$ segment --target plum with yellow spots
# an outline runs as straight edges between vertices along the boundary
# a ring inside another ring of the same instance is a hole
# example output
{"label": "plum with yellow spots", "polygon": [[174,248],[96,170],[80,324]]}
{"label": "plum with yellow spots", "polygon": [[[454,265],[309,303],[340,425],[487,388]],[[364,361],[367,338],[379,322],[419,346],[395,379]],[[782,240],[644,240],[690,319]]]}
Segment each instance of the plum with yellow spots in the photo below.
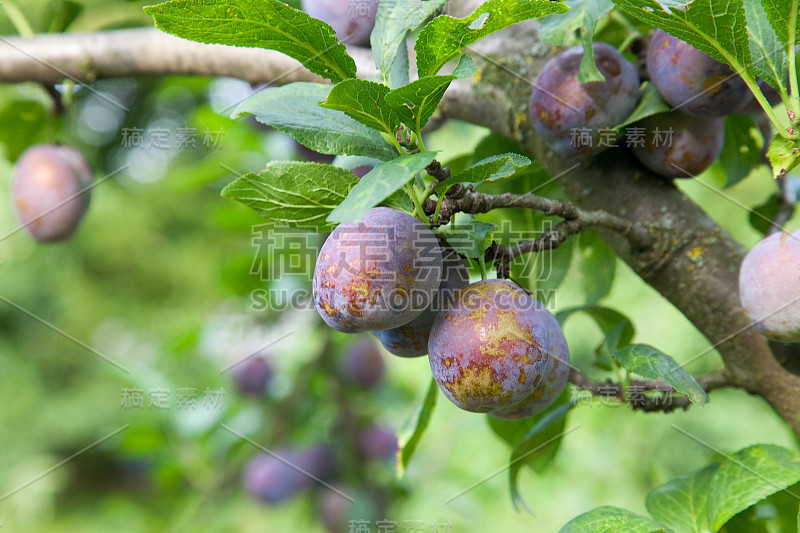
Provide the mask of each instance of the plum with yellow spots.
{"label": "plum with yellow spots", "polygon": [[444,395],[456,405],[466,411],[486,413],[515,406],[530,396],[552,369],[553,358],[550,354],[547,311],[538,301],[512,282],[505,280],[495,279],[476,282],[459,291],[453,304],[448,310],[441,312],[434,323],[429,340],[429,361],[433,375]]}
{"label": "plum with yellow spots", "polygon": [[17,217],[27,233],[39,242],[54,242],[66,240],[74,233],[88,208],[93,174],[91,167],[84,157],[74,148],[58,145],[34,145],[23,152],[14,167],[11,183],[11,193]]}
{"label": "plum with yellow spots", "polygon": [[442,273],[442,255],[436,236],[427,226],[413,216],[395,209],[379,207],[369,210],[359,223],[343,223],[334,230],[323,245],[316,264],[313,280],[313,292],[316,309],[327,324],[338,331],[346,333],[392,329],[411,322],[429,307],[439,286]]}
{"label": "plum with yellow spots", "polygon": [[512,407],[493,411],[489,414],[494,417],[506,419],[522,419],[537,415],[542,412],[554,402],[562,393],[568,381],[570,370],[570,356],[567,342],[560,325],[555,317],[545,309],[550,351],[550,355],[553,360],[551,369],[531,395],[520,403]]}
{"label": "plum with yellow spots", "polygon": [[447,308],[453,302],[456,292],[469,284],[469,273],[461,256],[446,244],[442,244],[443,266],[443,274],[439,288],[430,307],[409,323],[394,329],[372,332],[390,353],[402,357],[416,357],[423,356],[428,353],[428,341],[432,326],[439,312]]}
{"label": "plum with yellow spots", "polygon": [[547,62],[537,78],[531,98],[530,111],[535,131],[554,151],[564,156],[591,156],[614,144],[616,136],[611,129],[625,120],[636,107],[640,90],[640,80],[635,66],[610,45],[602,42],[594,42],[593,47],[597,67],[606,80],[582,83],[577,80],[584,49],[579,45],[560,52]]}
{"label": "plum with yellow spots", "polygon": [[756,244],[746,256],[740,268],[739,287],[741,302],[744,309],[754,323],[755,329],[770,338],[783,342],[800,342],[800,230],[796,231],[775,233]]}
{"label": "plum with yellow spots", "polygon": [[636,124],[643,133],[639,143],[633,143],[632,150],[637,159],[649,169],[660,176],[668,178],[691,178],[703,172],[718,158],[722,151],[725,137],[725,122],[724,118],[702,117],[693,117],[677,111],[654,115],[646,118]]}
{"label": "plum with yellow spots", "polygon": [[729,66],[720,62],[703,52],[661,30],[656,30],[650,41],[647,58],[647,70],[649,77],[665,100],[670,105],[688,114],[709,117],[720,117],[742,110],[753,98],[752,93],[742,78],[732,71]]}

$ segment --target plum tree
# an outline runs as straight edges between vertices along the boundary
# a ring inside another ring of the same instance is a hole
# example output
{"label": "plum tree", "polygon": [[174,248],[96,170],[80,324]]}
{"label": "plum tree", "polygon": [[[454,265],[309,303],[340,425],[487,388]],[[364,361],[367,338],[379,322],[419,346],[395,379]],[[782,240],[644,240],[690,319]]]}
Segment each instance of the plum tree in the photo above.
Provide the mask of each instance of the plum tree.
{"label": "plum tree", "polygon": [[237,364],[233,369],[233,376],[234,382],[239,392],[246,395],[255,396],[264,396],[267,384],[272,376],[272,369],[266,359],[260,356],[252,356]]}
{"label": "plum tree", "polygon": [[385,371],[385,366],[383,357],[375,342],[368,338],[363,338],[354,344],[349,350],[344,362],[344,371],[348,379],[353,382],[364,388],[372,388],[379,384],[383,378]]}
{"label": "plum tree", "polygon": [[279,449],[273,454],[261,453],[252,458],[245,466],[242,475],[242,482],[245,488],[252,496],[265,503],[274,504],[284,502],[311,486],[315,482],[315,478],[324,479],[331,475],[333,468],[333,452],[326,446],[320,445],[308,449],[297,451],[286,449]]}
{"label": "plum tree", "polygon": [[303,10],[312,17],[322,20],[330,25],[335,31],[338,38],[344,43],[362,46],[368,46],[371,32],[374,27],[378,4],[378,0],[302,0]]}
{"label": "plum tree", "polygon": [[[593,45],[597,68],[606,77],[604,82],[579,83],[577,77],[583,53],[582,46],[575,46],[557,54],[546,63],[536,80],[530,103],[530,112],[535,130],[555,152],[565,156],[588,156],[602,151],[609,143],[603,143],[601,136],[607,130],[617,125],[630,115],[636,106],[639,94],[640,80],[634,65],[623,57],[613,46],[596,41]],[[576,136],[581,132],[588,132],[589,139],[585,141]]]}
{"label": "plum tree", "polygon": [[669,178],[686,178],[698,175],[708,168],[719,156],[723,147],[725,136],[725,122],[723,118],[705,117],[692,117],[677,110],[648,117],[637,123],[644,133],[639,143],[632,143],[631,149],[638,160],[658,175]]}
{"label": "plum tree", "polygon": [[452,306],[439,314],[433,326],[429,341],[429,361],[433,375],[445,396],[457,406],[470,412],[488,412],[513,406],[527,398],[542,381],[552,367],[547,335],[548,321],[541,304],[517,285],[507,280],[493,279],[476,282],[459,291]]}
{"label": "plum tree", "polygon": [[398,444],[396,436],[394,432],[378,425],[372,424],[360,432],[357,443],[360,454],[366,459],[373,460],[390,459],[394,457],[396,453]]}
{"label": "plum tree", "polygon": [[34,145],[24,151],[19,158],[13,170],[11,186],[11,194],[17,216],[27,232],[36,240],[42,242],[55,242],[67,239],[74,233],[88,208],[93,174],[91,167],[84,157],[74,148],[58,145]]}
{"label": "plum tree", "polygon": [[490,416],[507,419],[518,419],[527,418],[541,413],[558,398],[566,386],[570,371],[570,356],[567,342],[560,325],[555,317],[545,309],[545,317],[547,321],[547,330],[550,356],[553,360],[552,367],[539,385],[533,391],[530,396],[515,406],[490,412]]}
{"label": "plum tree", "polygon": [[430,307],[409,323],[394,329],[372,332],[389,352],[400,357],[415,357],[422,356],[428,353],[428,340],[432,326],[439,312],[445,309],[454,299],[456,292],[469,284],[469,273],[462,258],[447,244],[441,242],[441,247],[443,259],[443,272],[440,286],[434,297]]}
{"label": "plum tree", "polygon": [[334,329],[346,333],[392,329],[410,322],[427,308],[439,286],[442,270],[442,255],[435,234],[417,218],[395,209],[378,207],[368,210],[360,223],[344,223],[335,228],[322,247],[315,268],[312,285],[315,305],[323,320]]}
{"label": "plum tree", "polygon": [[742,78],[733,72],[729,66],[718,61],[701,51],[661,30],[657,30],[651,38],[647,57],[647,70],[649,77],[665,100],[671,105],[689,114],[708,117],[719,117],[740,111],[754,97]]}
{"label": "plum tree", "polygon": [[782,232],[776,233],[762,240],[749,251],[741,265],[739,275],[739,289],[742,306],[753,321],[756,330],[768,337],[783,342],[800,342],[800,284],[798,284],[798,272],[800,272],[800,230],[790,232]]}

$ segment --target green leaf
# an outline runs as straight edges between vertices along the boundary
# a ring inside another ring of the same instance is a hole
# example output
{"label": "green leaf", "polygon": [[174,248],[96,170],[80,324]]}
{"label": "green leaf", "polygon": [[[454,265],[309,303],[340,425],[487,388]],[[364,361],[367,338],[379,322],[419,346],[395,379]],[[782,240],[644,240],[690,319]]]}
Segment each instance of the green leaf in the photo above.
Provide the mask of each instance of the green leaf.
{"label": "green leaf", "polygon": [[458,19],[445,15],[440,15],[427,24],[419,34],[415,46],[417,54],[417,69],[420,77],[434,75],[448,62],[456,57],[466,47],[492,33],[524,20],[567,11],[568,7],[561,3],[547,0],[489,0],[483,4],[471,15],[462,19]]}
{"label": "green leaf", "polygon": [[429,423],[438,398],[439,388],[435,380],[431,379],[426,395],[422,404],[414,414],[403,425],[398,434],[397,471],[397,478],[399,479],[403,477],[413,455]]}
{"label": "green leaf", "polygon": [[580,30],[581,34],[581,43],[583,47],[584,54],[580,63],[577,81],[581,83],[595,82],[596,81],[601,82],[605,81],[605,76],[596,68],[595,58],[593,49],[594,33],[598,19],[607,13],[614,6],[609,0],[600,0],[591,2],[584,12],[582,29]]}
{"label": "green leaf", "polygon": [[277,0],[196,0],[189,2],[182,0],[172,0],[161,4],[145,7],[145,12],[153,17],[157,27],[167,33],[198,42],[271,49],[281,52],[299,61],[310,71],[334,82],[356,77],[356,65],[329,25]]}
{"label": "green leaf", "polygon": [[689,2],[646,0],[613,0],[626,13],[652,26],[657,27],[699,49],[720,61],[728,64],[738,71],[745,71],[751,69],[751,59],[744,10],[742,0],[696,0]]}
{"label": "green leaf", "polygon": [[749,222],[751,226],[761,233],[765,235],[771,226],[771,222],[775,217],[778,212],[781,202],[780,194],[773,194],[763,203],[750,210],[749,215]]}
{"label": "green leaf", "polygon": [[582,257],[579,264],[582,274],[582,283],[587,303],[592,304],[596,303],[610,292],[616,272],[616,255],[594,231],[585,231],[580,235],[579,246]]}
{"label": "green leaf", "polygon": [[746,15],[749,40],[749,46],[754,72],[766,82],[776,88],[786,88],[786,82],[789,72],[788,55],[786,49],[779,40],[771,25],[760,0],[744,0],[744,6]]}
{"label": "green leaf", "polygon": [[[652,516],[674,530],[692,532],[717,531],[736,515],[768,497],[791,486],[800,481],[800,458],[795,452],[773,445],[756,445],[744,449],[693,474],[676,478],[653,490],[647,497],[646,506]],[[790,494],[796,503],[797,495]]]}
{"label": "green leaf", "polygon": [[618,346],[623,347],[629,345],[635,333],[634,327],[632,323],[628,318],[617,311],[609,308],[596,306],[586,306],[582,307],[569,308],[561,311],[556,315],[557,320],[563,325],[569,317],[577,312],[584,312],[594,319],[604,334],[608,335],[613,330],[621,323],[624,324],[622,333],[619,340]]}
{"label": "green leaf", "polygon": [[637,533],[649,533],[666,531],[662,525],[650,519],[627,510],[615,507],[606,506],[597,508],[573,519],[562,528],[559,533],[610,533],[614,532]]}
{"label": "green leaf", "polygon": [[753,170],[761,165],[762,161],[760,140],[761,134],[752,116],[736,114],[725,116],[725,141],[718,161],[727,177],[726,187],[732,186],[748,176]]}
{"label": "green leaf", "polygon": [[531,164],[531,160],[526,157],[516,153],[508,153],[487,157],[463,171],[436,185],[434,190],[437,195],[441,197],[449,188],[458,183],[483,183],[487,181],[492,181],[510,177],[528,168]]}
{"label": "green leaf", "polygon": [[4,145],[4,156],[9,161],[14,162],[22,152],[31,145],[44,140],[43,134],[48,118],[48,112],[41,103],[30,100],[12,100],[0,109],[0,145]]}
{"label": "green leaf", "polygon": [[389,87],[392,88],[401,87],[408,84],[410,76],[409,54],[404,40],[398,48],[389,76],[388,83]]}
{"label": "green leaf", "polygon": [[[407,33],[416,29],[424,22],[439,8],[446,3],[446,0],[383,0],[379,3],[374,28],[371,35],[370,42],[376,66],[381,73],[385,82],[393,87],[397,86],[390,83],[390,72],[397,68],[396,57],[401,46],[405,51],[405,41]],[[406,70],[408,65],[406,60]]]}
{"label": "green leaf", "polygon": [[622,123],[613,129],[620,131],[624,128],[650,116],[671,111],[671,107],[663,99],[653,83],[648,81],[643,83],[639,103],[631,115]]}
{"label": "green leaf", "polygon": [[620,362],[625,369],[647,379],[656,380],[662,380],[672,386],[678,392],[686,395],[692,403],[699,405],[707,403],[709,399],[707,394],[694,377],[670,356],[651,346],[642,344],[634,344],[612,354],[614,358]]}
{"label": "green leaf", "polygon": [[449,85],[457,77],[452,76],[432,76],[420,78],[409,84],[393,90],[384,95],[384,99],[401,121],[413,131],[420,133],[422,128],[434,112]]}
{"label": "green leaf", "polygon": [[710,500],[712,479],[719,469],[719,464],[715,463],[691,475],[677,477],[650,492],[646,500],[646,508],[651,515],[666,526],[680,532],[699,532],[712,531]]}
{"label": "green leaf", "polygon": [[733,516],[768,496],[800,481],[800,457],[793,451],[774,445],[757,445],[743,449],[721,464],[711,484],[710,497],[710,508],[713,526],[715,531],[722,527]]}
{"label": "green leaf", "polygon": [[455,232],[451,234],[445,235],[446,242],[457,252],[463,256],[471,258],[476,258],[482,255],[491,244],[492,240],[490,233],[497,228],[497,225],[475,220],[469,221],[469,223],[459,226]]}
{"label": "green leaf", "polygon": [[477,71],[477,66],[474,60],[470,56],[463,54],[460,58],[455,69],[453,70],[452,75],[459,79],[472,77]]}
{"label": "green leaf", "polygon": [[575,245],[575,239],[569,239],[556,248],[549,250],[544,250],[536,254],[536,260],[535,269],[533,274],[536,284],[537,291],[546,294],[558,288],[565,279],[570,267],[574,253]]}
{"label": "green leaf", "polygon": [[790,40],[789,32],[792,20],[794,20],[795,34],[791,40],[797,45],[800,40],[800,22],[797,21],[800,16],[800,0],[761,0],[769,20],[776,34],[787,50],[789,46]]}
{"label": "green leaf", "polygon": [[[549,409],[540,416],[536,417],[533,425],[515,446],[511,454],[509,462],[509,484],[513,505],[518,509],[523,508],[531,512],[519,491],[518,483],[519,473],[524,465],[535,460],[540,452],[544,454],[549,447],[553,447],[552,453],[556,452],[556,446],[565,433],[566,415],[575,405],[562,399],[562,403]],[[565,390],[562,396],[569,393]]]}
{"label": "green leaf", "polygon": [[795,140],[787,139],[778,134],[771,141],[767,155],[772,165],[773,174],[774,178],[783,177],[790,172],[800,164],[800,140]]}
{"label": "green leaf", "polygon": [[333,225],[326,222],[326,218],[345,198],[358,179],[351,171],[328,165],[310,162],[284,161],[269,162],[265,170],[255,173],[249,173],[236,179],[222,190],[221,195],[227,198],[237,200],[251,208],[264,218],[278,226],[283,226],[321,232],[331,231]]}
{"label": "green leaf", "polygon": [[584,29],[585,15],[590,11],[595,21],[613,7],[613,3],[609,0],[567,0],[562,2],[569,7],[568,11],[547,16],[540,19],[541,27],[539,35],[544,41],[557,46],[569,46],[577,43],[576,34]]}
{"label": "green leaf", "polygon": [[243,102],[233,114],[234,118],[247,114],[253,114],[258,121],[289,134],[304,146],[321,153],[338,155],[349,154],[371,157],[383,160],[389,160],[397,157],[397,150],[383,139],[378,132],[361,124],[340,111],[323,108],[318,104],[326,99],[331,89],[331,85],[297,82],[280,87],[265,89],[253,95]]}
{"label": "green leaf", "polygon": [[388,87],[382,84],[360,79],[348,79],[338,83],[333,87],[324,103],[320,104],[324,108],[333,109],[343,112],[352,118],[373,129],[387,134],[394,137],[400,120],[391,107],[385,104],[384,98],[389,91]]}
{"label": "green leaf", "polygon": [[400,189],[413,178],[415,173],[427,167],[436,156],[436,152],[425,152],[401,156],[393,160],[377,164],[372,170],[362,177],[358,183],[350,192],[341,204],[332,211],[328,217],[328,222],[340,223],[360,220],[367,211],[380,203]]}

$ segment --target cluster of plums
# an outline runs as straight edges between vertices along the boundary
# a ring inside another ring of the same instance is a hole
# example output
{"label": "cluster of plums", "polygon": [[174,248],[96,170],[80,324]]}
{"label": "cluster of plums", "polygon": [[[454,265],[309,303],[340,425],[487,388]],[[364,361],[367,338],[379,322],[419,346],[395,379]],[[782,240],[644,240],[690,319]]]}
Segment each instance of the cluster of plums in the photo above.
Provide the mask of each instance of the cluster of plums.
{"label": "cluster of plums", "polygon": [[[630,134],[626,143],[640,163],[659,175],[670,178],[684,178],[698,175],[709,167],[721,153],[725,136],[724,116],[738,112],[752,113],[761,110],[745,82],[726,65],[663,31],[658,29],[650,39],[647,57],[647,73],[650,80],[673,110],[648,117],[633,125],[629,132],[644,133],[634,138]],[[603,137],[629,117],[637,105],[640,89],[640,79],[635,66],[613,47],[597,41],[593,46],[597,67],[606,79],[602,82],[578,83],[577,78],[583,52],[581,45],[571,48],[556,55],[547,62],[537,78],[531,99],[530,110],[535,130],[554,151],[565,156],[592,156],[614,143]],[[762,81],[762,91],[773,106],[780,100],[779,93]],[[585,137],[576,142],[576,132],[581,132]]]}
{"label": "cluster of plums", "polygon": [[333,28],[337,36],[343,43],[361,46],[368,46],[370,42],[370,35],[374,26],[378,7],[378,0],[302,0],[302,8],[309,16],[324,21]]}
{"label": "cluster of plums", "polygon": [[359,223],[342,223],[329,235],[320,252],[313,276],[313,292],[316,309],[327,324],[338,331],[346,333],[372,332],[390,353],[403,357],[428,356],[432,373],[446,397],[461,409],[506,418],[525,418],[539,413],[556,399],[565,387],[569,371],[569,352],[561,329],[555,318],[543,305],[514,283],[504,280],[485,280],[470,284],[467,270],[461,257],[447,245],[439,241],[432,231],[415,217],[394,209],[378,207],[368,211]]}
{"label": "cluster of plums", "polygon": [[90,164],[76,149],[61,145],[34,145],[25,150],[16,162],[11,179],[11,194],[16,214],[25,231],[39,242],[56,242],[65,240],[74,233],[88,208],[93,174]]}
{"label": "cluster of plums", "polygon": [[[329,486],[340,486],[339,475],[342,470],[339,459],[333,448],[327,444],[317,444],[309,447],[282,447],[273,451],[260,453],[249,460],[242,470],[241,481],[246,491],[258,501],[270,505],[281,504],[310,491],[315,491],[320,518],[328,530],[334,533],[346,532],[350,513],[355,512],[349,500],[338,491],[331,490]],[[337,379],[360,389],[374,389],[380,385],[386,372],[383,357],[374,340],[361,338],[351,345],[338,364]],[[354,451],[359,461],[388,462],[396,456],[397,440],[394,432],[368,419],[359,420],[353,440]],[[244,396],[263,398],[270,392],[273,371],[268,359],[260,355],[252,355],[232,368],[232,378],[237,391]],[[364,501],[372,501],[368,496]]]}

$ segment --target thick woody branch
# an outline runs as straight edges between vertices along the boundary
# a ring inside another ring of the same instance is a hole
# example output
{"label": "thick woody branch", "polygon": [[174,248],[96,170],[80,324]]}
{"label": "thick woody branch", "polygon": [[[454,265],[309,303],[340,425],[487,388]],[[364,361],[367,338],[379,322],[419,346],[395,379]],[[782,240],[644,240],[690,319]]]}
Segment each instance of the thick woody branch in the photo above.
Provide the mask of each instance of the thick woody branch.
{"label": "thick woody branch", "polygon": [[[585,391],[592,396],[629,404],[632,409],[647,412],[670,412],[680,409],[686,410],[692,405],[688,397],[681,395],[673,396],[676,392],[674,388],[665,382],[649,380],[633,380],[625,387],[611,380],[601,381],[594,380],[575,369],[570,370],[569,381],[577,386],[581,391]],[[731,385],[724,370],[720,369],[696,378],[699,384],[708,392]]]}

